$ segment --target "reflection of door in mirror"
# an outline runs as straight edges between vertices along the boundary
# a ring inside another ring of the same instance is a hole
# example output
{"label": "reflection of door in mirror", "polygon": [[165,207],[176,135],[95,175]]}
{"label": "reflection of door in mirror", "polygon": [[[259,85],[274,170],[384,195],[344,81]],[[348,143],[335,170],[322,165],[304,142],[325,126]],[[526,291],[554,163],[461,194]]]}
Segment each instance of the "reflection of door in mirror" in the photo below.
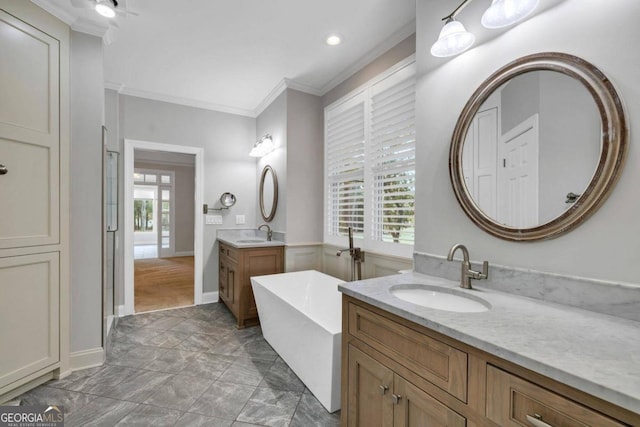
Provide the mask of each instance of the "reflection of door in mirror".
{"label": "reflection of door in mirror", "polygon": [[501,137],[498,146],[498,213],[497,218],[500,223],[513,227],[520,228],[536,227],[539,222],[539,142],[538,115],[536,114],[517,125]]}
{"label": "reflection of door in mirror", "polygon": [[560,72],[537,70],[516,76],[496,90],[480,107],[466,135],[462,158],[463,173],[467,190],[483,213],[497,222],[513,228],[525,228],[534,227],[555,219],[572,205],[565,203],[568,193],[582,194],[591,180],[599,160],[601,148],[601,121],[597,107],[591,95],[579,81]]}

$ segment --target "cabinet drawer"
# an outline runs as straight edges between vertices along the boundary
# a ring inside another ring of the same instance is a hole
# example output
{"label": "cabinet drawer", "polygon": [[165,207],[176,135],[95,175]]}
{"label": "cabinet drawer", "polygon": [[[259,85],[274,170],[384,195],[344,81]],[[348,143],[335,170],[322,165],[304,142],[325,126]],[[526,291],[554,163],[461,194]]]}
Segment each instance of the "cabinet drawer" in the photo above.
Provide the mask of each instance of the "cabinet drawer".
{"label": "cabinet drawer", "polygon": [[487,417],[502,426],[525,426],[538,427],[548,426],[576,427],[595,426],[599,427],[622,426],[626,425],[611,419],[568,399],[528,381],[489,365],[487,369]]}
{"label": "cabinet drawer", "polygon": [[349,307],[349,334],[387,355],[399,363],[463,402],[467,401],[467,354],[448,345],[350,302]]}
{"label": "cabinet drawer", "polygon": [[237,249],[234,248],[220,243],[220,257],[225,256],[229,259],[233,261],[237,261],[238,259],[238,253]]}

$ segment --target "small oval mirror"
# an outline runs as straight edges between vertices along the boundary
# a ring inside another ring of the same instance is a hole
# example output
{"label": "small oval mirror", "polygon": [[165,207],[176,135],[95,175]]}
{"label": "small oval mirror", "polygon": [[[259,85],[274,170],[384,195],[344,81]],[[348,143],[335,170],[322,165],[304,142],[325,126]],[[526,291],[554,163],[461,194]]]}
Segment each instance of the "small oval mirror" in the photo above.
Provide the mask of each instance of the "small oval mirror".
{"label": "small oval mirror", "polygon": [[278,186],[276,173],[270,165],[264,167],[261,175],[260,186],[260,201],[259,199],[261,213],[263,220],[269,222],[273,220],[276,211],[278,198]]}

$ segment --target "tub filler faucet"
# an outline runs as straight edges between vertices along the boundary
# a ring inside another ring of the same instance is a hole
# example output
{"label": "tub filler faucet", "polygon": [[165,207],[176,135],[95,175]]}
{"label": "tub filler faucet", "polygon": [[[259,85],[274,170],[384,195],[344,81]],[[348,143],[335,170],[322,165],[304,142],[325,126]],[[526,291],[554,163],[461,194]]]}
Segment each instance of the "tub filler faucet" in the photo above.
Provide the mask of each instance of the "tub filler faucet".
{"label": "tub filler faucet", "polygon": [[350,226],[348,230],[349,242],[349,248],[341,249],[337,251],[336,256],[340,257],[343,252],[348,252],[351,258],[351,276],[350,281],[361,280],[362,276],[361,271],[361,265],[364,260],[364,252],[358,247],[354,247],[353,242],[353,232]]}
{"label": "tub filler faucet", "polygon": [[488,279],[488,261],[483,261],[483,271],[480,272],[472,270],[469,258],[469,253],[466,247],[461,244],[456,244],[450,248],[447,258],[448,261],[453,261],[453,255],[459,248],[463,255],[463,260],[461,264],[461,276],[460,287],[466,289],[472,289],[471,279],[479,280],[480,279]]}

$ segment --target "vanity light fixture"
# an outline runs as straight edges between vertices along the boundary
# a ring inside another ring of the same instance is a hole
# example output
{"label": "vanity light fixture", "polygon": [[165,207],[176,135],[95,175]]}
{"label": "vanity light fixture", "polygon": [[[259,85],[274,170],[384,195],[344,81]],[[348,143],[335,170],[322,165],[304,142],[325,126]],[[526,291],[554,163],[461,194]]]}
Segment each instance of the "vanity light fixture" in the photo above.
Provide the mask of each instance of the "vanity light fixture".
{"label": "vanity light fixture", "polygon": [[[456,15],[472,0],[464,0],[452,13],[442,19],[446,23],[441,31],[438,39],[433,45],[431,49],[431,55],[438,57],[444,57],[453,56],[463,52],[471,47],[475,40],[475,36],[471,33],[466,31],[461,22],[455,20]],[[480,21],[484,27],[492,29],[505,27],[521,21],[531,14],[539,4],[539,0],[492,0],[492,4],[484,13]]]}
{"label": "vanity light fixture", "polygon": [[116,0],[110,1],[112,0],[97,0],[96,3],[95,10],[101,15],[108,18],[112,18],[116,16],[115,8],[118,5]]}
{"label": "vanity light fixture", "polygon": [[540,0],[492,0],[492,5],[482,14],[481,22],[484,27],[491,29],[502,28],[516,23],[524,19],[532,13],[538,6]]}
{"label": "vanity light fixture", "polygon": [[265,134],[254,144],[252,149],[249,155],[253,157],[261,157],[269,153],[275,149],[271,135]]}

